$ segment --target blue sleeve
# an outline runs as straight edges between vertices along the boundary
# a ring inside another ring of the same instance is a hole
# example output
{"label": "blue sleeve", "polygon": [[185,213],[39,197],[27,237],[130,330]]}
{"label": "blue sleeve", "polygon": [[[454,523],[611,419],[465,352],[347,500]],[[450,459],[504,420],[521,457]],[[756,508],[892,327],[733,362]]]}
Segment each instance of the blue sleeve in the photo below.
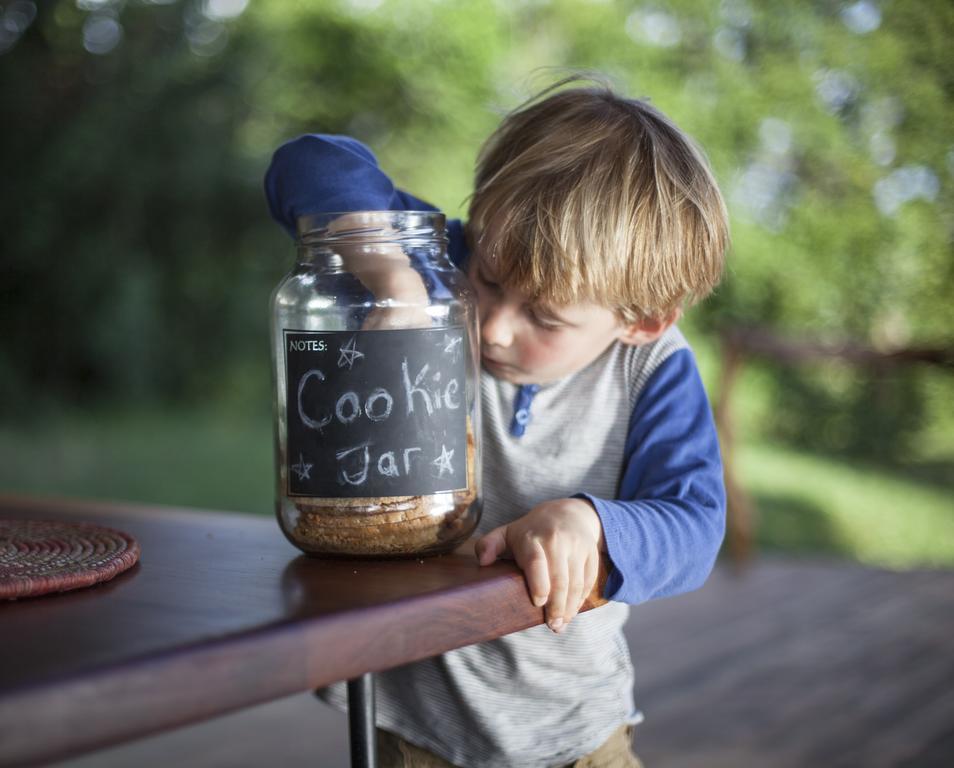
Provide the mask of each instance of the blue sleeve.
{"label": "blue sleeve", "polygon": [[[331,135],[307,134],[285,143],[276,150],[265,176],[265,191],[271,216],[294,238],[296,234],[296,219],[304,215],[325,212],[340,212],[366,210],[438,210],[434,206],[396,188],[388,176],[379,168],[376,158],[368,147],[351,137]],[[452,219],[448,222],[449,250],[452,261],[459,266],[467,255],[461,222]]]}
{"label": "blue sleeve", "polygon": [[610,500],[579,494],[593,504],[602,522],[608,555],[612,565],[603,595],[608,599],[633,604],[690,591],[702,586],[712,569],[725,533],[725,492],[719,446],[711,411],[691,350],[682,349],[669,356],[655,371],[640,394],[630,419],[619,498]]}

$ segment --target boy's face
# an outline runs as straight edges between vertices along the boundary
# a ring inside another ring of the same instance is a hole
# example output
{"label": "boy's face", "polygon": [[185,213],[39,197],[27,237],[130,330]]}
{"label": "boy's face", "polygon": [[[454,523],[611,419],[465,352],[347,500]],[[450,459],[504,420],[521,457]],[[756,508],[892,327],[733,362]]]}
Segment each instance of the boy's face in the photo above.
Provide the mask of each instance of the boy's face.
{"label": "boy's face", "polygon": [[524,294],[498,284],[492,262],[478,250],[469,258],[468,275],[477,292],[481,330],[481,349],[483,366],[495,377],[517,384],[545,384],[561,379],[584,368],[601,355],[615,339],[627,339],[628,329],[610,309],[589,303],[557,306],[530,303]]}

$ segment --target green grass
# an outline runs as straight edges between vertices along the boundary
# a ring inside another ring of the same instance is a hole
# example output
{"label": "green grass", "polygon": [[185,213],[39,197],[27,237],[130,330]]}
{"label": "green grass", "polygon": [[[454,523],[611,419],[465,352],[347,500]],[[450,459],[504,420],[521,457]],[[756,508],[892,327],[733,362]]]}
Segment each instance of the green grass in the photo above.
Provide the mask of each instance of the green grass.
{"label": "green grass", "polygon": [[943,483],[911,478],[911,468],[891,470],[875,465],[862,464],[802,453],[776,446],[742,445],[739,454],[739,470],[743,483],[754,497],[759,514],[758,539],[762,547],[788,551],[813,551],[839,554],[859,561],[899,568],[917,566],[954,566],[954,489]]}
{"label": "green grass", "polygon": [[93,417],[73,416],[27,428],[0,427],[0,491],[105,499],[115,499],[256,513],[274,514],[272,429],[267,418],[236,418],[215,412],[170,411],[159,413],[131,413]]}
{"label": "green grass", "polygon": [[[273,464],[271,426],[265,414],[236,416],[216,411],[171,411],[159,413],[130,413],[106,416],[67,416],[29,427],[0,426],[0,491],[101,499],[115,499],[238,511],[267,515],[273,514]],[[954,566],[954,488],[950,466],[921,471],[916,467],[885,469],[760,443],[741,443],[737,462],[742,481],[754,498],[759,511],[758,542],[763,549],[827,554],[890,567]]]}

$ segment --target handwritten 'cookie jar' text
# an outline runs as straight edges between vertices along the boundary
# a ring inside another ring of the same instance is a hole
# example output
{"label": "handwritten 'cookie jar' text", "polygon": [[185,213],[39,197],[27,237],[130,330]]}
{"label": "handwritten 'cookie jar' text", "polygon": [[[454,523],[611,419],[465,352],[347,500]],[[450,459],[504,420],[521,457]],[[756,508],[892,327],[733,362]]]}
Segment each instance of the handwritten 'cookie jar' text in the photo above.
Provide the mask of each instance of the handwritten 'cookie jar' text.
{"label": "handwritten 'cookie jar' text", "polygon": [[[414,494],[463,488],[467,486],[466,433],[463,392],[463,329],[349,333],[287,334],[289,403],[295,403],[289,426],[289,450],[298,461],[290,466],[289,489],[292,494],[349,495],[348,486],[366,496],[368,488],[394,495],[399,491]],[[333,466],[336,489],[312,473],[314,465],[323,459],[326,467]]]}

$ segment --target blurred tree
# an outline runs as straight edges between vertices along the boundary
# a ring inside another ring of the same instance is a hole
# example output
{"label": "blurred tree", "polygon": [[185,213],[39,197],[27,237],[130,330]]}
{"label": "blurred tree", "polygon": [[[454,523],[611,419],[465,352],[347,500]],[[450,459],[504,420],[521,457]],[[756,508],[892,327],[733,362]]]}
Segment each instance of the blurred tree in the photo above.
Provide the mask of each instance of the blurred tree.
{"label": "blurred tree", "polygon": [[[398,183],[458,216],[465,210],[473,158],[501,114],[572,67],[600,70],[630,95],[649,96],[707,148],[733,216],[734,243],[728,278],[716,296],[689,316],[699,333],[724,324],[763,325],[794,335],[849,337],[881,346],[951,342],[954,295],[954,147],[949,127],[954,123],[954,5],[938,2],[681,0],[660,5],[608,0],[497,0],[269,0],[11,1],[0,10],[0,86],[6,120],[0,122],[3,339],[0,343],[0,410],[10,416],[44,401],[85,403],[229,397],[267,402],[266,294],[292,260],[292,245],[268,219],[259,185],[271,152],[280,142],[304,131],[347,132],[367,142]],[[862,452],[875,443],[902,452],[923,423],[944,416],[945,402],[932,378],[930,399],[917,373],[887,386],[827,370],[778,372],[770,379],[778,415],[771,428],[793,440]]]}

